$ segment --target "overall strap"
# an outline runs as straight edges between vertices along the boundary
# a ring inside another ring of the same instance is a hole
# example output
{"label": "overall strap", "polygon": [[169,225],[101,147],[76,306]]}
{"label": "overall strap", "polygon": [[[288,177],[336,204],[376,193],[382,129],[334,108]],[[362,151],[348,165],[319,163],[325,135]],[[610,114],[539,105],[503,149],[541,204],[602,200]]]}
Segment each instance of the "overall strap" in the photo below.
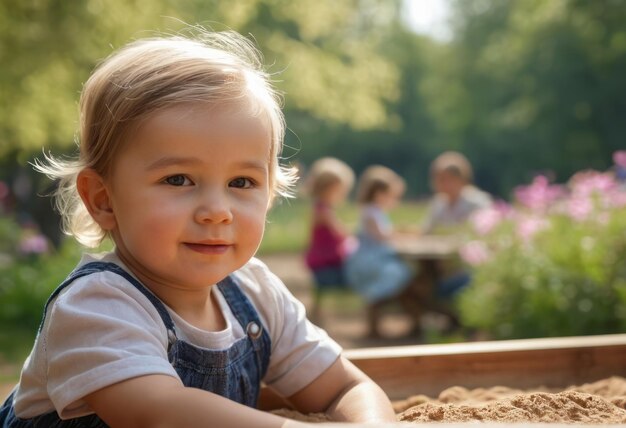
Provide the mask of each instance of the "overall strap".
{"label": "overall strap", "polygon": [[41,331],[49,304],[58,296],[60,292],[75,280],[81,277],[95,273],[106,271],[112,272],[121,276],[143,293],[153,305],[158,312],[168,332],[168,338],[171,340],[170,336],[175,334],[174,324],[170,316],[163,303],[143,285],[135,278],[115,263],[108,262],[97,261],[88,263],[71,272],[63,282],[50,296],[44,308],[44,319],[40,322],[39,331]]}
{"label": "overall strap", "polygon": [[233,314],[242,327],[254,349],[256,357],[256,362],[260,375],[260,380],[264,377],[269,366],[271,350],[271,339],[268,331],[265,330],[257,312],[248,298],[243,292],[232,275],[230,275],[216,285],[224,297]]}
{"label": "overall strap", "polygon": [[[250,334],[250,327],[251,323],[256,323],[259,328],[263,328],[257,312],[249,300],[247,296],[243,293],[233,277],[230,275],[218,283],[217,286],[231,309],[233,314],[243,328],[246,333]],[[252,335],[257,335],[254,331]]]}

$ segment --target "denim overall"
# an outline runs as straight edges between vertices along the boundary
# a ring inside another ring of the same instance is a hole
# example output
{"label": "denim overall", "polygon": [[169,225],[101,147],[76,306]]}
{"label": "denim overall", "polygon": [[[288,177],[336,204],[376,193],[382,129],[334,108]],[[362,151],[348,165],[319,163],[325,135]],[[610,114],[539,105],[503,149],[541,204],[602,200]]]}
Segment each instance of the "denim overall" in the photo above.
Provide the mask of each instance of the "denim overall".
{"label": "denim overall", "polygon": [[[250,407],[256,407],[261,381],[268,367],[271,348],[271,342],[268,334],[263,328],[257,313],[249,301],[232,278],[228,277],[217,284],[220,291],[247,335],[234,343],[230,348],[223,350],[210,350],[198,347],[177,338],[174,323],[162,302],[138,281],[116,264],[105,262],[91,262],[72,272],[68,277],[51,295],[44,310],[44,318],[49,304],[66,286],[79,277],[103,271],[111,271],[125,278],[147,297],[158,311],[167,330],[168,338],[168,359],[186,387],[194,387],[215,393]],[[15,416],[12,404],[15,390],[8,398],[0,409],[0,427],[5,428],[39,427],[43,428],[92,427],[106,427],[107,425],[95,414],[62,421],[55,411],[29,419],[20,419]],[[43,325],[43,319],[39,331]]]}

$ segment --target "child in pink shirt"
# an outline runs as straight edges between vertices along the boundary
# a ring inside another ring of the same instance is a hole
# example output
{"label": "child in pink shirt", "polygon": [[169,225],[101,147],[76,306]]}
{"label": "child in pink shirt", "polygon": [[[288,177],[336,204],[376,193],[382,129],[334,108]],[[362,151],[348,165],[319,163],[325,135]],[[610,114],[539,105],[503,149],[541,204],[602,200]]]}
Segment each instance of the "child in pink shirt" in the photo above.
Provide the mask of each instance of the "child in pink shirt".
{"label": "child in pink shirt", "polygon": [[[312,227],[309,246],[305,255],[305,261],[312,273],[317,289],[341,286],[345,285],[343,263],[351,248],[351,239],[335,212],[336,207],[345,200],[354,183],[354,173],[348,165],[338,159],[330,157],[318,159],[312,166],[306,184],[306,191],[313,201]],[[313,319],[320,308],[317,304],[313,311]]]}

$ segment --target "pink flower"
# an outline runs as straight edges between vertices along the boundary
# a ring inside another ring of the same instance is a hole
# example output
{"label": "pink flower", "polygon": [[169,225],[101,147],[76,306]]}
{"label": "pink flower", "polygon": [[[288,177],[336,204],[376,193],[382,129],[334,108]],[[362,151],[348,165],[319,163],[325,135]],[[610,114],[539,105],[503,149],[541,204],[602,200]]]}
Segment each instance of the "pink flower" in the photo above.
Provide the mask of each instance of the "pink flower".
{"label": "pink flower", "polygon": [[617,183],[611,173],[601,173],[597,171],[590,170],[577,173],[571,178],[569,183],[570,185],[572,194],[576,196],[589,196],[595,193],[601,194],[612,190],[617,187]]}
{"label": "pink flower", "polygon": [[608,195],[609,203],[609,205],[615,208],[619,208],[626,207],[626,191],[621,191],[617,190],[619,191],[615,191]]}
{"label": "pink flower", "polygon": [[574,195],[568,200],[566,208],[566,212],[568,216],[576,221],[580,222],[584,221],[589,217],[593,210],[593,202],[589,197],[585,196]]}
{"label": "pink flower", "polygon": [[460,255],[463,260],[467,263],[472,266],[477,266],[489,261],[491,258],[489,251],[485,243],[477,240],[473,240],[463,245],[459,250]]}
{"label": "pink flower", "polygon": [[613,206],[620,206],[621,202],[620,191],[617,182],[611,173],[602,173],[595,171],[584,171],[576,174],[570,179],[571,197],[568,203],[567,212],[570,217],[578,221],[584,221],[590,215],[594,208],[594,203],[597,203],[598,208],[607,209]]}
{"label": "pink flower", "polygon": [[39,234],[30,234],[21,239],[19,246],[19,250],[21,253],[26,255],[31,254],[42,254],[48,252],[48,241],[43,235]]}
{"label": "pink flower", "polygon": [[473,213],[470,218],[470,221],[474,229],[479,235],[483,236],[487,234],[493,230],[501,221],[503,217],[502,213],[497,208],[493,207],[479,210]]}
{"label": "pink flower", "polygon": [[550,223],[547,219],[536,216],[524,216],[520,217],[516,228],[516,232],[519,238],[523,241],[527,243],[533,238],[535,234],[549,227]]}
{"label": "pink flower", "polygon": [[493,207],[498,211],[499,211],[502,217],[505,218],[513,217],[515,215],[515,211],[513,207],[508,203],[503,200],[498,199],[500,200],[496,200],[493,204]]}
{"label": "pink flower", "polygon": [[526,186],[520,186],[515,189],[515,198],[524,206],[534,211],[544,211],[555,201],[564,195],[564,191],[561,185],[550,185],[547,178],[541,175],[536,177],[530,185]]}

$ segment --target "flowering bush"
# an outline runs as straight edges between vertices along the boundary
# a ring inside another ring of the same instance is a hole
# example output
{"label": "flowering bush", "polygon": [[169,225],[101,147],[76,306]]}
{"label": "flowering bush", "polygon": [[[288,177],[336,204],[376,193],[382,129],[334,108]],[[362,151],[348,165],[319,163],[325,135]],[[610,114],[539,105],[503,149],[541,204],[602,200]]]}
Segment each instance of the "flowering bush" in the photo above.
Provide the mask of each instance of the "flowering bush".
{"label": "flowering bush", "polygon": [[0,323],[3,327],[0,336],[8,335],[12,330],[19,330],[19,334],[26,332],[34,334],[41,320],[44,303],[50,294],[73,268],[79,257],[79,248],[70,241],[59,250],[52,252],[45,237],[39,233],[33,225],[20,225],[10,217],[0,215]]}
{"label": "flowering bush", "polygon": [[470,239],[461,250],[461,256],[473,269],[472,285],[459,297],[459,308],[464,325],[484,329],[497,338],[516,338],[597,334],[623,332],[626,328],[626,189],[616,178],[618,174],[587,171],[575,175],[566,186],[550,184],[544,176],[538,176],[529,186],[519,187],[515,193],[516,205],[498,203],[492,208],[476,213],[471,220],[472,230]]}

